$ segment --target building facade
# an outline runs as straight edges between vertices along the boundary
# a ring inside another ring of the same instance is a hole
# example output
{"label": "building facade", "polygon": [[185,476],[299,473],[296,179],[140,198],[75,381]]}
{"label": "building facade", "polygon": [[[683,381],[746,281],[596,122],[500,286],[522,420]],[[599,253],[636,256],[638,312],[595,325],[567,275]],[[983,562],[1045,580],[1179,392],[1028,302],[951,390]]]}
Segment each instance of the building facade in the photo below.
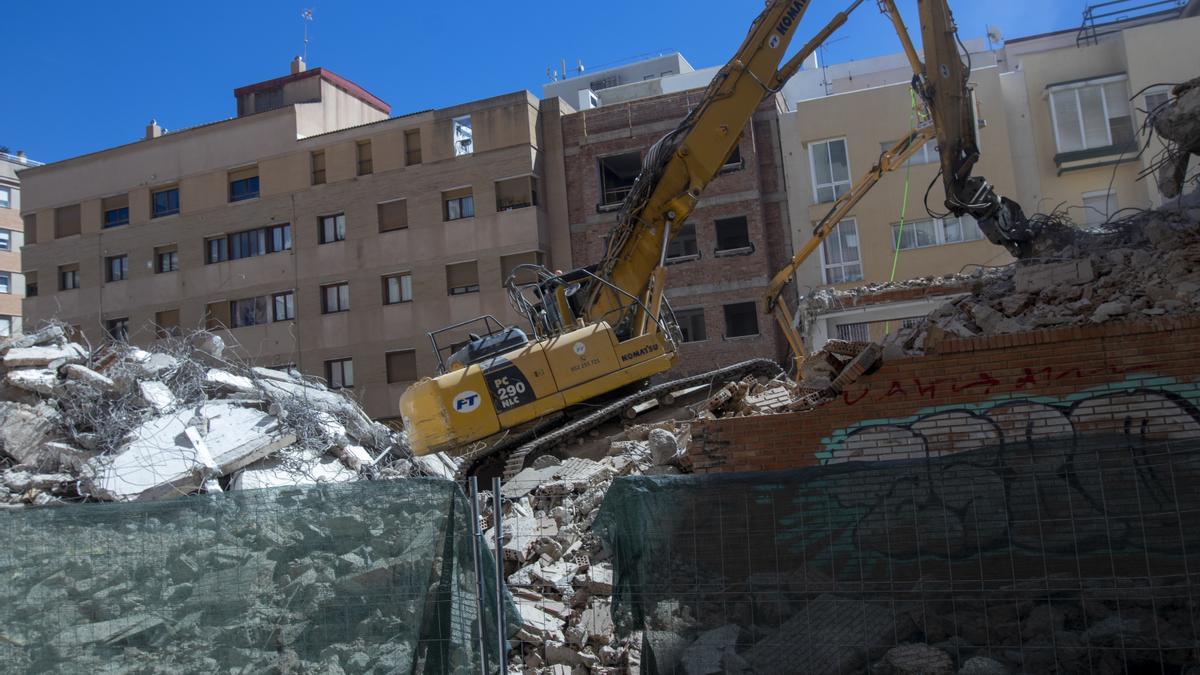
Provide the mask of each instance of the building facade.
{"label": "building facade", "polygon": [[515,322],[501,285],[509,268],[538,258],[554,263],[542,187],[541,111],[539,101],[524,92],[393,118],[387,105],[353,83],[324,70],[294,68],[290,76],[236,90],[238,118],[165,134],[153,123],[143,141],[28,170],[26,180],[24,269],[32,291],[24,309],[32,320],[56,318],[76,327],[92,344],[111,337],[143,343],[200,327],[221,330],[239,354],[265,366],[291,366],[353,391],[374,418],[394,418],[399,395],[413,379],[436,372],[437,361],[425,332],[484,314]]}
{"label": "building facade", "polygon": [[21,249],[24,243],[23,221],[21,217],[22,201],[22,191],[18,172],[40,164],[28,159],[21,151],[14,155],[0,151],[0,338],[20,332],[22,328],[22,300],[25,294],[25,278],[22,272]]}
{"label": "building facade", "polygon": [[[788,257],[786,200],[779,151],[779,110],[783,99],[774,97],[763,104],[743,130],[740,145],[719,176],[705,190],[698,205],[668,249],[665,293],[679,322],[684,339],[680,359],[671,374],[681,376],[755,357],[783,358],[786,345],[776,326],[762,312],[764,291],[771,276]],[[685,117],[701,98],[703,90],[694,90],[636,99],[569,114],[562,119],[568,213],[572,257],[577,267],[594,264],[600,261],[620,207],[639,171],[647,150]]]}

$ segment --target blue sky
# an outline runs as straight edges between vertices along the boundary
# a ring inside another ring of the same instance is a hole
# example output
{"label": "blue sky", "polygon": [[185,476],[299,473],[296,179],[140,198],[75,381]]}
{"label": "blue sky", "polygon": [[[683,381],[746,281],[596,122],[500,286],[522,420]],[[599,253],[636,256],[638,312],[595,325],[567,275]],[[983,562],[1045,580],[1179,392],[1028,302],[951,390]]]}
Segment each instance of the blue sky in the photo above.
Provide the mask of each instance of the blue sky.
{"label": "blue sky", "polygon": [[[523,89],[539,94],[548,68],[565,58],[570,69],[579,58],[589,70],[641,56],[680,50],[696,68],[725,63],[762,7],[762,0],[608,0],[591,3],[533,0],[437,3],[306,0],[216,0],[204,2],[146,2],[142,0],[38,2],[29,0],[6,3],[6,101],[0,104],[0,143],[42,161],[54,161],[137,140],[152,117],[171,130],[234,116],[233,88],[286,74],[288,61],[302,50],[302,8],[312,7],[315,19],[310,25],[309,64],[325,67],[356,82],[392,105],[394,115],[438,107]],[[964,39],[982,36],[987,25],[999,26],[1007,38],[1077,26],[1085,3],[1081,0],[950,0]],[[827,47],[827,60],[837,62],[899,51],[897,40],[872,0],[867,0]],[[850,0],[814,0],[794,42],[799,46]],[[916,0],[898,0],[914,30]]]}

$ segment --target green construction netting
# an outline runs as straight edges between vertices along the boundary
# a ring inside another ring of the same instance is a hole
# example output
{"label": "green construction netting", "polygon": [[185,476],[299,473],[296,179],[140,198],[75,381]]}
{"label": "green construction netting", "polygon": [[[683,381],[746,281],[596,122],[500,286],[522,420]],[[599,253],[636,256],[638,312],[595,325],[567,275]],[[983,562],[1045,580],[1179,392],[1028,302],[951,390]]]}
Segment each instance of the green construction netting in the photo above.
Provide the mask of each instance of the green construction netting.
{"label": "green construction netting", "polygon": [[849,463],[779,473],[620,478],[611,487],[594,527],[612,552],[615,566],[613,613],[620,635],[643,631],[643,672],[724,673],[978,672],[1181,672],[1200,660],[1200,441],[1149,442],[1133,435],[1052,440],[990,448],[918,461]]}
{"label": "green construction netting", "polygon": [[[490,550],[483,546],[486,599],[481,639],[469,502],[456,484],[444,480],[414,479],[247,491],[145,503],[82,505],[21,510],[3,515],[0,564],[0,670],[7,672],[171,673],[406,673],[481,672],[481,658],[496,665],[495,580]],[[515,631],[516,614],[507,598],[508,627]]]}

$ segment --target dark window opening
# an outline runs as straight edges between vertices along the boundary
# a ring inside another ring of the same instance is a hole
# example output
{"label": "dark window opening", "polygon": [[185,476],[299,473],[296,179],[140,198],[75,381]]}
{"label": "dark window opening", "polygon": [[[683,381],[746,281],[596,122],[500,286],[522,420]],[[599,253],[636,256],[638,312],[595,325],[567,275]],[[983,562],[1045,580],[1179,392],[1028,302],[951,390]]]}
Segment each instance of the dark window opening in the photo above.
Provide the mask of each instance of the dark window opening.
{"label": "dark window opening", "polygon": [[682,337],[684,343],[705,341],[707,339],[704,308],[698,308],[696,309],[680,310],[675,313],[676,318]]}
{"label": "dark window opening", "polygon": [[734,251],[751,248],[751,244],[748,232],[748,222],[745,216],[716,220],[715,225],[717,241],[716,251]]}
{"label": "dark window opening", "polygon": [[725,338],[733,338],[754,336],[759,334],[757,305],[754,301],[727,305],[723,307],[726,327]]}
{"label": "dark window opening", "polygon": [[626,153],[598,159],[599,164],[601,201],[600,206],[609,206],[621,204],[632,188],[641,169],[641,156],[639,151]]}
{"label": "dark window opening", "polygon": [[259,197],[259,176],[252,176],[231,181],[229,185],[229,201],[234,202]]}
{"label": "dark window opening", "polygon": [[682,262],[698,258],[699,254],[698,240],[694,224],[685,223],[668,245],[667,254],[668,261]]}

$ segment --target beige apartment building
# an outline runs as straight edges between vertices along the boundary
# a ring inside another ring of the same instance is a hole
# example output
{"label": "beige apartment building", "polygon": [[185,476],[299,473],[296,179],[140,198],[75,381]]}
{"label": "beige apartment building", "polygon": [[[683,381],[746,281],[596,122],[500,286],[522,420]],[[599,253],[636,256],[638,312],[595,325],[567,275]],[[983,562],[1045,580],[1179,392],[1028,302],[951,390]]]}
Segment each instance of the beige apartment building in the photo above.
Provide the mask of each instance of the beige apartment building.
{"label": "beige apartment building", "polygon": [[[56,318],[78,328],[93,344],[110,337],[144,343],[199,327],[218,329],[240,354],[266,366],[290,366],[353,390],[373,417],[394,418],[399,393],[418,376],[435,374],[437,362],[425,331],[492,313],[501,322],[515,322],[501,285],[508,271],[521,262],[542,259],[559,264],[549,242],[554,228],[542,201],[543,172],[563,184],[544,160],[542,105],[525,91],[447,108],[391,118],[389,106],[359,86],[323,68],[307,70],[294,61],[291,75],[235,90],[237,118],[168,133],[152,123],[142,141],[24,171],[24,267],[30,292],[24,308],[31,322]],[[447,339],[462,340],[468,327]]]}
{"label": "beige apartment building", "polygon": [[25,294],[25,281],[22,270],[20,250],[24,243],[23,223],[20,216],[22,205],[22,192],[18,172],[40,164],[25,157],[23,151],[12,154],[0,151],[0,338],[20,332],[22,327],[22,300]]}
{"label": "beige apartment building", "polygon": [[[980,41],[967,41],[982,155],[975,172],[988,178],[998,192],[1019,202],[1028,214],[1064,210],[1079,226],[1099,225],[1126,208],[1147,208],[1161,203],[1154,180],[1138,180],[1139,173],[1151,163],[1159,145],[1138,156],[1138,135],[1147,111],[1164,101],[1169,84],[1200,75],[1200,1],[1194,0],[1185,7],[1153,2],[1155,11],[1131,17],[1122,8],[1120,20],[1105,25],[1010,40],[1002,48],[989,49]],[[800,247],[836,197],[846,192],[876,163],[884,145],[903,136],[912,127],[911,74],[901,54],[831,66],[799,75],[801,93],[781,122],[793,241]],[[797,273],[797,292],[803,300],[829,287],[842,288],[952,274],[1013,261],[1004,249],[988,242],[970,218],[939,217],[944,210],[936,147],[932,143],[903,169],[885,177],[838,227],[832,236]],[[931,285],[925,293],[903,293],[849,306],[820,304],[815,316],[807,316],[802,331],[811,350],[832,338],[878,340],[946,301],[949,289]]]}

